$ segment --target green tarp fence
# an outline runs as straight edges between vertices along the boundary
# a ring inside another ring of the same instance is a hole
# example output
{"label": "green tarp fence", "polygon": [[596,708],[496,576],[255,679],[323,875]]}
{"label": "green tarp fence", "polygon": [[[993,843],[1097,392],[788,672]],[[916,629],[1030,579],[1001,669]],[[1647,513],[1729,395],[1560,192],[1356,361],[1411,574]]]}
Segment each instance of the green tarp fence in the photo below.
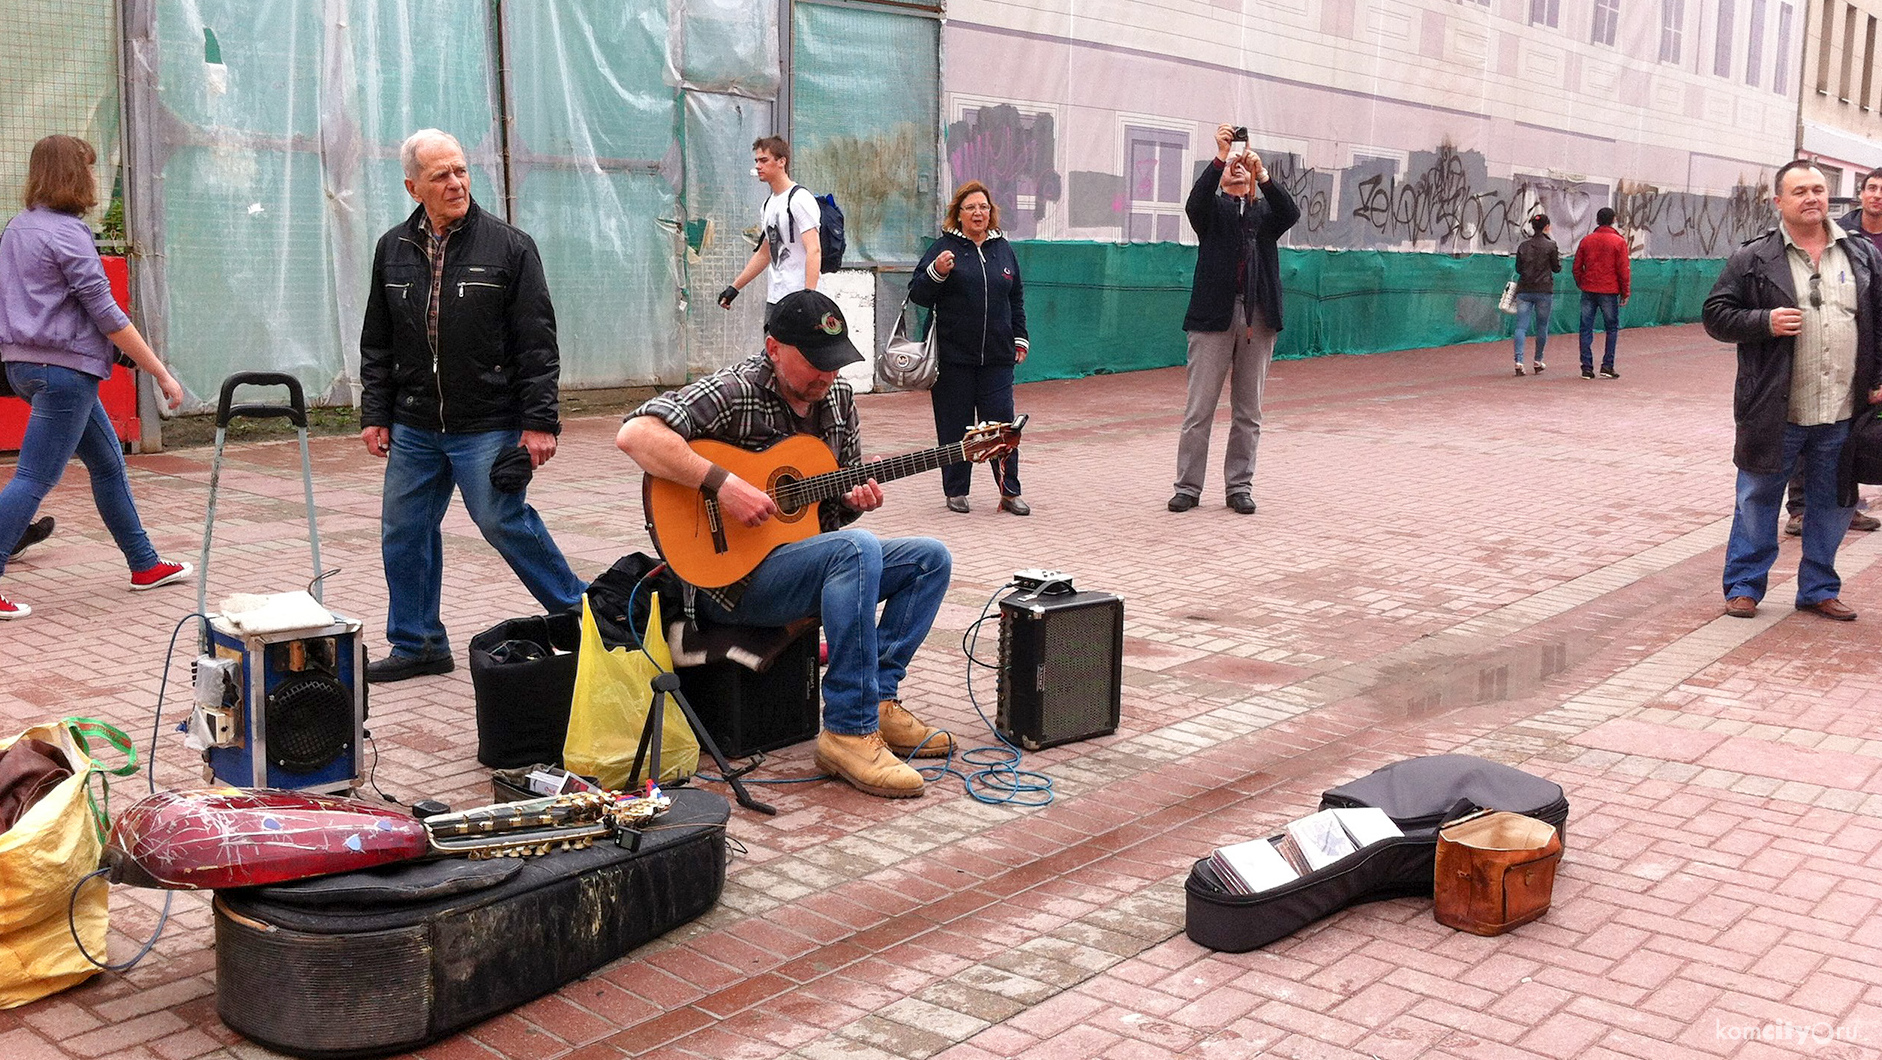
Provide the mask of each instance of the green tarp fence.
{"label": "green tarp fence", "polygon": [[[1338,353],[1370,353],[1508,339],[1514,319],[1496,308],[1504,283],[1514,275],[1511,255],[1281,249],[1285,326],[1277,346],[1278,358],[1299,358]],[[1182,365],[1187,344],[1181,328],[1196,257],[1195,247],[1165,243],[1135,244],[1023,241],[1014,243],[1024,284],[1031,353],[1017,375],[1022,382]],[[1722,266],[1722,259],[1636,259],[1632,264],[1632,293],[1621,317],[1624,328],[1693,323]],[[1566,260],[1558,280],[1550,331],[1558,334],[1579,329],[1579,299],[1571,274],[1572,262]]]}

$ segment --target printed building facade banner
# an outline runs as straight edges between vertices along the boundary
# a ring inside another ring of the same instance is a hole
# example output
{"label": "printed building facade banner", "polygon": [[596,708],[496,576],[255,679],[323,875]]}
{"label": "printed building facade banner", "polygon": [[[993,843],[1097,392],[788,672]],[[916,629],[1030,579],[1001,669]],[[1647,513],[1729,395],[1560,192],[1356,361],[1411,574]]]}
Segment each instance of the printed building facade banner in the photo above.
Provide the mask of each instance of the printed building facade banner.
{"label": "printed building facade banner", "polygon": [[[675,384],[755,349],[762,298],[720,310],[712,299],[749,254],[765,189],[749,175],[751,139],[776,131],[794,141],[794,176],[844,203],[852,267],[907,268],[935,232],[949,190],[968,178],[987,182],[1025,256],[1029,298],[1076,337],[1089,309],[1151,287],[1158,304],[1180,298],[1186,277],[1179,248],[1193,242],[1181,206],[1222,121],[1239,124],[1304,210],[1286,245],[1327,255],[1294,267],[1290,300],[1397,270],[1377,254],[1508,255],[1533,211],[1547,210],[1566,249],[1611,205],[1642,257],[1714,259],[1770,223],[1768,177],[1794,145],[1803,16],[1798,0],[1074,0],[957,0],[941,6],[795,0],[26,0],[13,44],[60,25],[110,26],[124,79],[122,167],[100,166],[124,188],[141,321],[200,403],[234,370],[290,371],[327,403],[350,404],[357,384],[357,340],[373,240],[410,211],[395,150],[414,128],[443,127],[466,145],[477,201],[532,233],[541,248],[558,312],[566,387]],[[33,138],[55,130],[112,138],[119,113],[109,48],[90,48],[92,76],[63,104],[16,92],[0,115],[0,164],[17,173]],[[1428,344],[1493,334],[1475,291],[1444,314],[1452,330],[1405,337]],[[1477,285],[1488,267],[1426,270]],[[31,47],[8,64],[34,83]],[[1119,365],[1167,357],[1121,350]]]}

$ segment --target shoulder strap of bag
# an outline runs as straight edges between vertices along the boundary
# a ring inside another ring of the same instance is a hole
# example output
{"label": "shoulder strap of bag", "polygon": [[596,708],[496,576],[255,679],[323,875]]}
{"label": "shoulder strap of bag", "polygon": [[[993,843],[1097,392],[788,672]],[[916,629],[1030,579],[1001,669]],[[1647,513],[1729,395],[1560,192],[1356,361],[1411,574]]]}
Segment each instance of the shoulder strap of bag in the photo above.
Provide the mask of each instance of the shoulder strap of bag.
{"label": "shoulder strap of bag", "polygon": [[[107,723],[92,718],[68,717],[61,721],[79,747],[93,762],[93,772],[101,776],[103,795],[102,801],[91,794],[88,781],[88,802],[100,839],[105,839],[110,826],[109,809],[109,776],[127,777],[136,774],[138,767],[138,755],[134,742],[126,733]],[[93,751],[88,735],[100,739],[107,745],[125,755],[126,763],[122,766],[114,768],[105,767],[97,761],[98,757]]]}
{"label": "shoulder strap of bag", "polygon": [[795,221],[795,216],[791,208],[794,196],[800,190],[809,192],[802,184],[794,184],[786,193],[786,205],[785,210],[790,233],[790,241],[795,242],[798,237],[797,227]]}

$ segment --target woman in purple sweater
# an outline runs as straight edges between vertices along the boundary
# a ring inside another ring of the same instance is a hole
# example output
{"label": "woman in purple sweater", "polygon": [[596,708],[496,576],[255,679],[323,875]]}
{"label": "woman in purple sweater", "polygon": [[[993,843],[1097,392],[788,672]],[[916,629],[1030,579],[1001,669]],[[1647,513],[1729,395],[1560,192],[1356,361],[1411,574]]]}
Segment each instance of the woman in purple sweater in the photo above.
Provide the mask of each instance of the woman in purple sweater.
{"label": "woman in purple sweater", "polygon": [[[31,154],[22,213],[13,218],[0,236],[0,355],[11,389],[33,406],[15,472],[0,494],[0,572],[23,541],[40,505],[76,453],[89,472],[94,499],[103,520],[129,564],[132,590],[143,590],[188,579],[192,565],[163,561],[153,548],[134,507],[118,437],[98,396],[99,383],[112,373],[114,344],[157,382],[170,409],[180,405],[183,389],[114,301],[91,232],[80,216],[97,205],[96,154],[85,140],[57,134],[38,141]],[[24,618],[32,609],[0,596],[0,620]]]}

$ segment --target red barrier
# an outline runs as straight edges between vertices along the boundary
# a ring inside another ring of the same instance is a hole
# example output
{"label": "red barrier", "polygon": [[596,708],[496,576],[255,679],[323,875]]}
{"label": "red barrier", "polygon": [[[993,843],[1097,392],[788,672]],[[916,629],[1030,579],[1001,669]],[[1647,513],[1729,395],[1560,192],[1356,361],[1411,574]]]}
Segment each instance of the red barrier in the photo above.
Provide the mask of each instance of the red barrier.
{"label": "red barrier", "polygon": [[[135,370],[121,365],[114,368],[112,376],[100,384],[100,397],[121,442],[134,442],[139,439],[141,427],[138,415]],[[0,399],[0,450],[15,451],[20,448],[30,413],[30,405],[16,398]],[[106,256],[101,259],[115,299],[128,314],[130,308],[128,262],[122,256]]]}

